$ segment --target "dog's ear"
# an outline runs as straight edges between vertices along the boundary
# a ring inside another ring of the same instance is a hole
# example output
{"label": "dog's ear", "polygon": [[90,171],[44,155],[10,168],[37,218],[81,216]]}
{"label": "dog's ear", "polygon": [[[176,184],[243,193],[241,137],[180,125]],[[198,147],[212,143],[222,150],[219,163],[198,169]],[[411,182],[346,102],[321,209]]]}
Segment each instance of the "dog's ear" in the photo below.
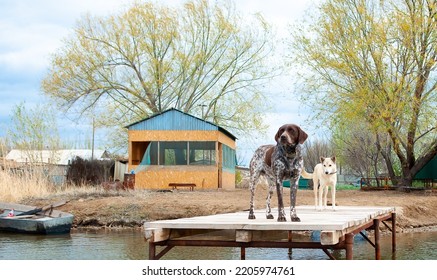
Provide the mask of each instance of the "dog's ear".
{"label": "dog's ear", "polygon": [[303,144],[308,137],[307,133],[302,130],[299,126],[297,126],[299,134],[298,138],[298,142],[301,144]]}
{"label": "dog's ear", "polygon": [[336,157],[334,156],[330,158],[332,159],[331,160],[335,163],[336,161]]}
{"label": "dog's ear", "polygon": [[321,164],[322,163],[323,163],[325,159],[324,157],[320,157]]}
{"label": "dog's ear", "polygon": [[283,132],[282,132],[285,125],[284,125],[280,127],[277,132],[275,136],[275,142],[278,142],[279,137],[280,137]]}

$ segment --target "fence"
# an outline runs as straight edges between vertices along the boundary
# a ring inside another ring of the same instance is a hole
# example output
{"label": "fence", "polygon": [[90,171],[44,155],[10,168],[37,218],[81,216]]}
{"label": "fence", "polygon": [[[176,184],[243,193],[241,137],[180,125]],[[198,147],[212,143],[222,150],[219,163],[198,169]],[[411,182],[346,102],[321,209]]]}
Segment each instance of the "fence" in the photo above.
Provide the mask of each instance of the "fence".
{"label": "fence", "polygon": [[414,179],[412,186],[394,186],[391,180],[392,179],[388,177],[370,178],[364,178],[364,177],[360,179],[360,189],[365,191],[370,190],[400,190],[408,192],[412,191],[416,191],[437,190],[437,179]]}

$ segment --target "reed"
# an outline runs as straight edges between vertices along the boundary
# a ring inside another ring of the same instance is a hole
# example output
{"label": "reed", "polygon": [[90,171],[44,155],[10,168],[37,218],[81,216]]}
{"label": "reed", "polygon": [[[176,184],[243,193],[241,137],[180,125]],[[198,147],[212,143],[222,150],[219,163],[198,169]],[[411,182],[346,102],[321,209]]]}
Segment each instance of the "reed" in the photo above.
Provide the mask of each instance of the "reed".
{"label": "reed", "polygon": [[[110,190],[112,191],[106,191],[99,185],[77,185],[71,184],[57,185],[53,185],[48,178],[42,175],[34,174],[28,172],[24,172],[21,174],[17,174],[8,169],[2,170],[0,168],[0,201],[14,203],[19,203],[23,201],[28,201],[34,199],[45,199],[49,198],[55,200],[61,197],[64,199],[73,200],[91,197],[106,197],[122,195],[123,196],[130,196],[137,195],[137,192],[132,191],[130,192]],[[140,191],[138,195],[143,195]]]}
{"label": "reed", "polygon": [[[71,200],[89,197],[104,197],[118,195],[134,195],[134,192],[123,192],[121,193],[117,190],[105,191],[101,185],[79,185],[73,184],[55,185],[46,174],[50,174],[50,168],[54,168],[53,166],[37,164],[22,164],[8,161],[4,158],[0,158],[0,201],[4,202],[17,203],[26,202],[33,199],[57,199],[60,197]],[[0,151],[4,148],[0,142]]]}
{"label": "reed", "polygon": [[9,202],[18,202],[23,199],[35,197],[40,197],[47,196],[56,192],[55,188],[48,182],[47,178],[41,175],[25,173],[21,174],[13,174],[7,169],[4,170],[0,170],[0,201]]}

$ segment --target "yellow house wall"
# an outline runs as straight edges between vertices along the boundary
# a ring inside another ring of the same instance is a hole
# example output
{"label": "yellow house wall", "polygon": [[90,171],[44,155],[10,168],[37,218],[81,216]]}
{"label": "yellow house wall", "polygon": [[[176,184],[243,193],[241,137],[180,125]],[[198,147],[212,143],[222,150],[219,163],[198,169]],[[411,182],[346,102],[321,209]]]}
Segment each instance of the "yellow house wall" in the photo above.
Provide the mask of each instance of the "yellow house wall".
{"label": "yellow house wall", "polygon": [[218,142],[222,143],[235,150],[236,148],[236,142],[231,139],[224,134],[220,132],[217,131],[218,137]]}
{"label": "yellow house wall", "polygon": [[216,166],[148,166],[146,171],[140,171],[135,176],[135,188],[148,189],[167,189],[170,182],[171,183],[195,183],[198,190],[199,189],[216,189],[218,186],[218,174]]}
{"label": "yellow house wall", "polygon": [[[196,183],[196,189],[218,189],[218,171],[216,166],[202,166],[190,167],[186,166],[182,167],[178,166],[148,166],[146,171],[141,171],[135,174],[135,189],[168,189],[169,183]],[[222,172],[222,189],[235,189],[235,173]]]}
{"label": "yellow house wall", "polygon": [[225,189],[235,189],[235,173],[223,172],[222,175],[222,188]]}
{"label": "yellow house wall", "polygon": [[[212,166],[148,166],[146,171],[139,171],[135,176],[135,188],[148,189],[167,189],[169,183],[195,183],[198,189],[218,189],[218,169],[217,164]],[[131,130],[129,133],[129,154],[132,155],[132,142],[159,141],[216,141],[224,144],[236,150],[236,143],[222,132],[218,131],[157,131],[153,130],[141,131]],[[222,188],[227,189],[235,189],[235,174],[223,171],[222,174]],[[129,157],[129,171],[137,169],[138,165],[133,165],[131,161],[132,157]]]}

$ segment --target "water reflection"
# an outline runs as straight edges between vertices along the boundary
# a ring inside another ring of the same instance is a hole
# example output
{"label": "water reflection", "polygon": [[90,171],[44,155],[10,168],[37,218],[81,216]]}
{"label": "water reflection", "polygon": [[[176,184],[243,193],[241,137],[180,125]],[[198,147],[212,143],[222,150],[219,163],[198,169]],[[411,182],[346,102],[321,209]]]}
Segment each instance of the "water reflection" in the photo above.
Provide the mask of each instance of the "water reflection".
{"label": "water reflection", "polygon": [[[74,230],[70,235],[41,236],[4,233],[0,233],[0,260],[119,260],[137,260],[148,259],[148,247],[140,230]],[[396,259],[407,260],[437,260],[437,232],[425,232],[422,233],[397,234],[397,246]],[[168,252],[163,259],[221,260],[240,258],[240,248],[212,248],[190,247],[176,247]],[[254,260],[271,259],[285,260],[289,258],[288,249],[246,248],[246,259]],[[356,240],[354,247],[354,259],[374,259],[374,248],[366,242]],[[292,252],[292,259],[328,259],[328,257],[322,250],[316,249],[303,250],[295,248]],[[381,259],[392,259],[391,246],[391,235],[381,236]],[[332,252],[336,258],[344,259],[346,253],[342,250]]]}

